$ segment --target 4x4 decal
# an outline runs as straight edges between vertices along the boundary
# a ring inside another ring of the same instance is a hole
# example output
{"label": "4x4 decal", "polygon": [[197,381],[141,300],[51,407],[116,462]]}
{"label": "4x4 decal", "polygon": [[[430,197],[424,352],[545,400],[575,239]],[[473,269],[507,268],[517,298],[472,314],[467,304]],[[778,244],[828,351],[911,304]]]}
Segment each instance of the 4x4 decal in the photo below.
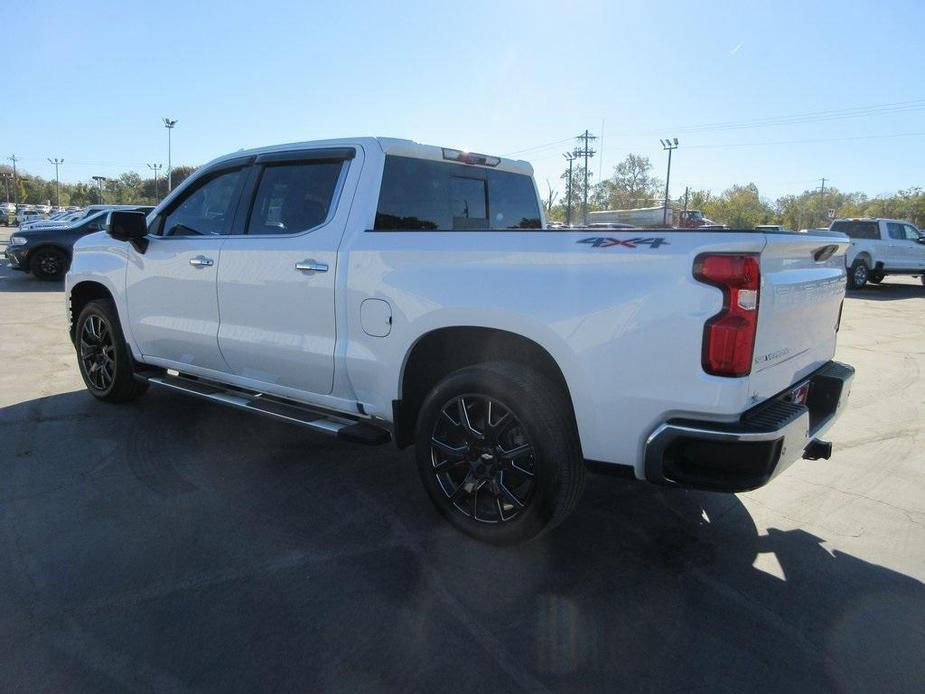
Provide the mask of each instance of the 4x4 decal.
{"label": "4x4 decal", "polygon": [[659,237],[620,239],[612,237],[589,237],[576,242],[581,243],[589,244],[596,248],[607,248],[617,246],[628,248],[636,248],[640,245],[648,245],[651,249],[656,249],[663,245],[670,245],[668,241],[663,237]]}

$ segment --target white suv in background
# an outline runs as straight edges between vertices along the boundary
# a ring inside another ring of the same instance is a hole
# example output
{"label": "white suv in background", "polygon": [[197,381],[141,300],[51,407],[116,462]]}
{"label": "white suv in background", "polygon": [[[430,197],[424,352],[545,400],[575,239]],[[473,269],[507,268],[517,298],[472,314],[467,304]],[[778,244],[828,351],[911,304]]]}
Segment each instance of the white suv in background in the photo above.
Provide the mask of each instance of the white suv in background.
{"label": "white suv in background", "polygon": [[829,230],[846,234],[852,240],[846,255],[849,288],[856,289],[863,287],[867,282],[880,283],[886,275],[895,274],[921,275],[925,285],[925,235],[914,225],[904,220],[864,218],[860,219],[841,219],[833,222]]}

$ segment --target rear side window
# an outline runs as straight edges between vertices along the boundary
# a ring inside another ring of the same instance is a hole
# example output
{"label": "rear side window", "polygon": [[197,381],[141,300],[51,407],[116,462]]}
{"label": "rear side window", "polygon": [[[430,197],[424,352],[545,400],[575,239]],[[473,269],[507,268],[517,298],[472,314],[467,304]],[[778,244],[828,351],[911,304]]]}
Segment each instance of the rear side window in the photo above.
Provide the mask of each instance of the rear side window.
{"label": "rear side window", "polygon": [[456,164],[388,155],[386,160],[375,223],[376,230],[540,229],[540,216],[535,190],[530,176]]}
{"label": "rear side window", "polygon": [[860,239],[870,239],[877,240],[880,238],[878,226],[879,223],[875,221],[847,221],[836,221],[831,225],[830,230],[840,232],[845,234],[851,238]]}
{"label": "rear side window", "polygon": [[344,165],[344,161],[317,161],[267,166],[262,173],[247,228],[247,234],[289,234],[301,232],[319,226],[327,218],[341,171]]}

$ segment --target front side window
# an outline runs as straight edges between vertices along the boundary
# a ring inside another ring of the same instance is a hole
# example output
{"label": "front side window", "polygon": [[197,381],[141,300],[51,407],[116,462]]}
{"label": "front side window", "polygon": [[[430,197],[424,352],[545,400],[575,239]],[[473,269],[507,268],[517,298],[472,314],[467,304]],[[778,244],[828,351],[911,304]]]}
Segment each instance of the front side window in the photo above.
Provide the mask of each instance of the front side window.
{"label": "front side window", "polygon": [[204,236],[223,235],[229,233],[241,183],[247,169],[236,169],[219,174],[206,180],[188,192],[178,205],[173,208],[165,218],[162,232],[164,236]]}
{"label": "front side window", "polygon": [[919,240],[921,236],[921,232],[917,228],[912,225],[908,224],[904,225],[905,231],[905,236],[907,240],[915,241]]}
{"label": "front side window", "polygon": [[344,161],[315,161],[267,166],[262,173],[247,227],[247,234],[289,234],[301,232],[318,226],[324,222],[330,210],[338,180],[344,165]]}
{"label": "front side window", "polygon": [[375,223],[376,230],[541,229],[539,206],[532,179],[527,175],[459,164],[387,155]]}

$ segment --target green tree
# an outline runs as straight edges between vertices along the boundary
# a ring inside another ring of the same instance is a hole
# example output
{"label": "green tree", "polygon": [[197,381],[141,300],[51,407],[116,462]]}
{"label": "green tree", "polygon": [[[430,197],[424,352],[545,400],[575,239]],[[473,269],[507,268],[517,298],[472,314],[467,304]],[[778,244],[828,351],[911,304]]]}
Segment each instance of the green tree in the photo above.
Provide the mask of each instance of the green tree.
{"label": "green tree", "polygon": [[703,212],[709,218],[734,228],[741,228],[748,229],[760,224],[776,223],[777,219],[776,212],[768,202],[761,198],[757,187],[753,182],[746,185],[735,185],[723,192],[720,196],[712,198],[703,205]]}
{"label": "green tree", "polygon": [[593,197],[595,206],[599,209],[627,209],[657,205],[660,200],[662,182],[652,174],[653,165],[648,157],[630,153],[625,159],[615,166],[612,178],[602,181],[595,187]]}

